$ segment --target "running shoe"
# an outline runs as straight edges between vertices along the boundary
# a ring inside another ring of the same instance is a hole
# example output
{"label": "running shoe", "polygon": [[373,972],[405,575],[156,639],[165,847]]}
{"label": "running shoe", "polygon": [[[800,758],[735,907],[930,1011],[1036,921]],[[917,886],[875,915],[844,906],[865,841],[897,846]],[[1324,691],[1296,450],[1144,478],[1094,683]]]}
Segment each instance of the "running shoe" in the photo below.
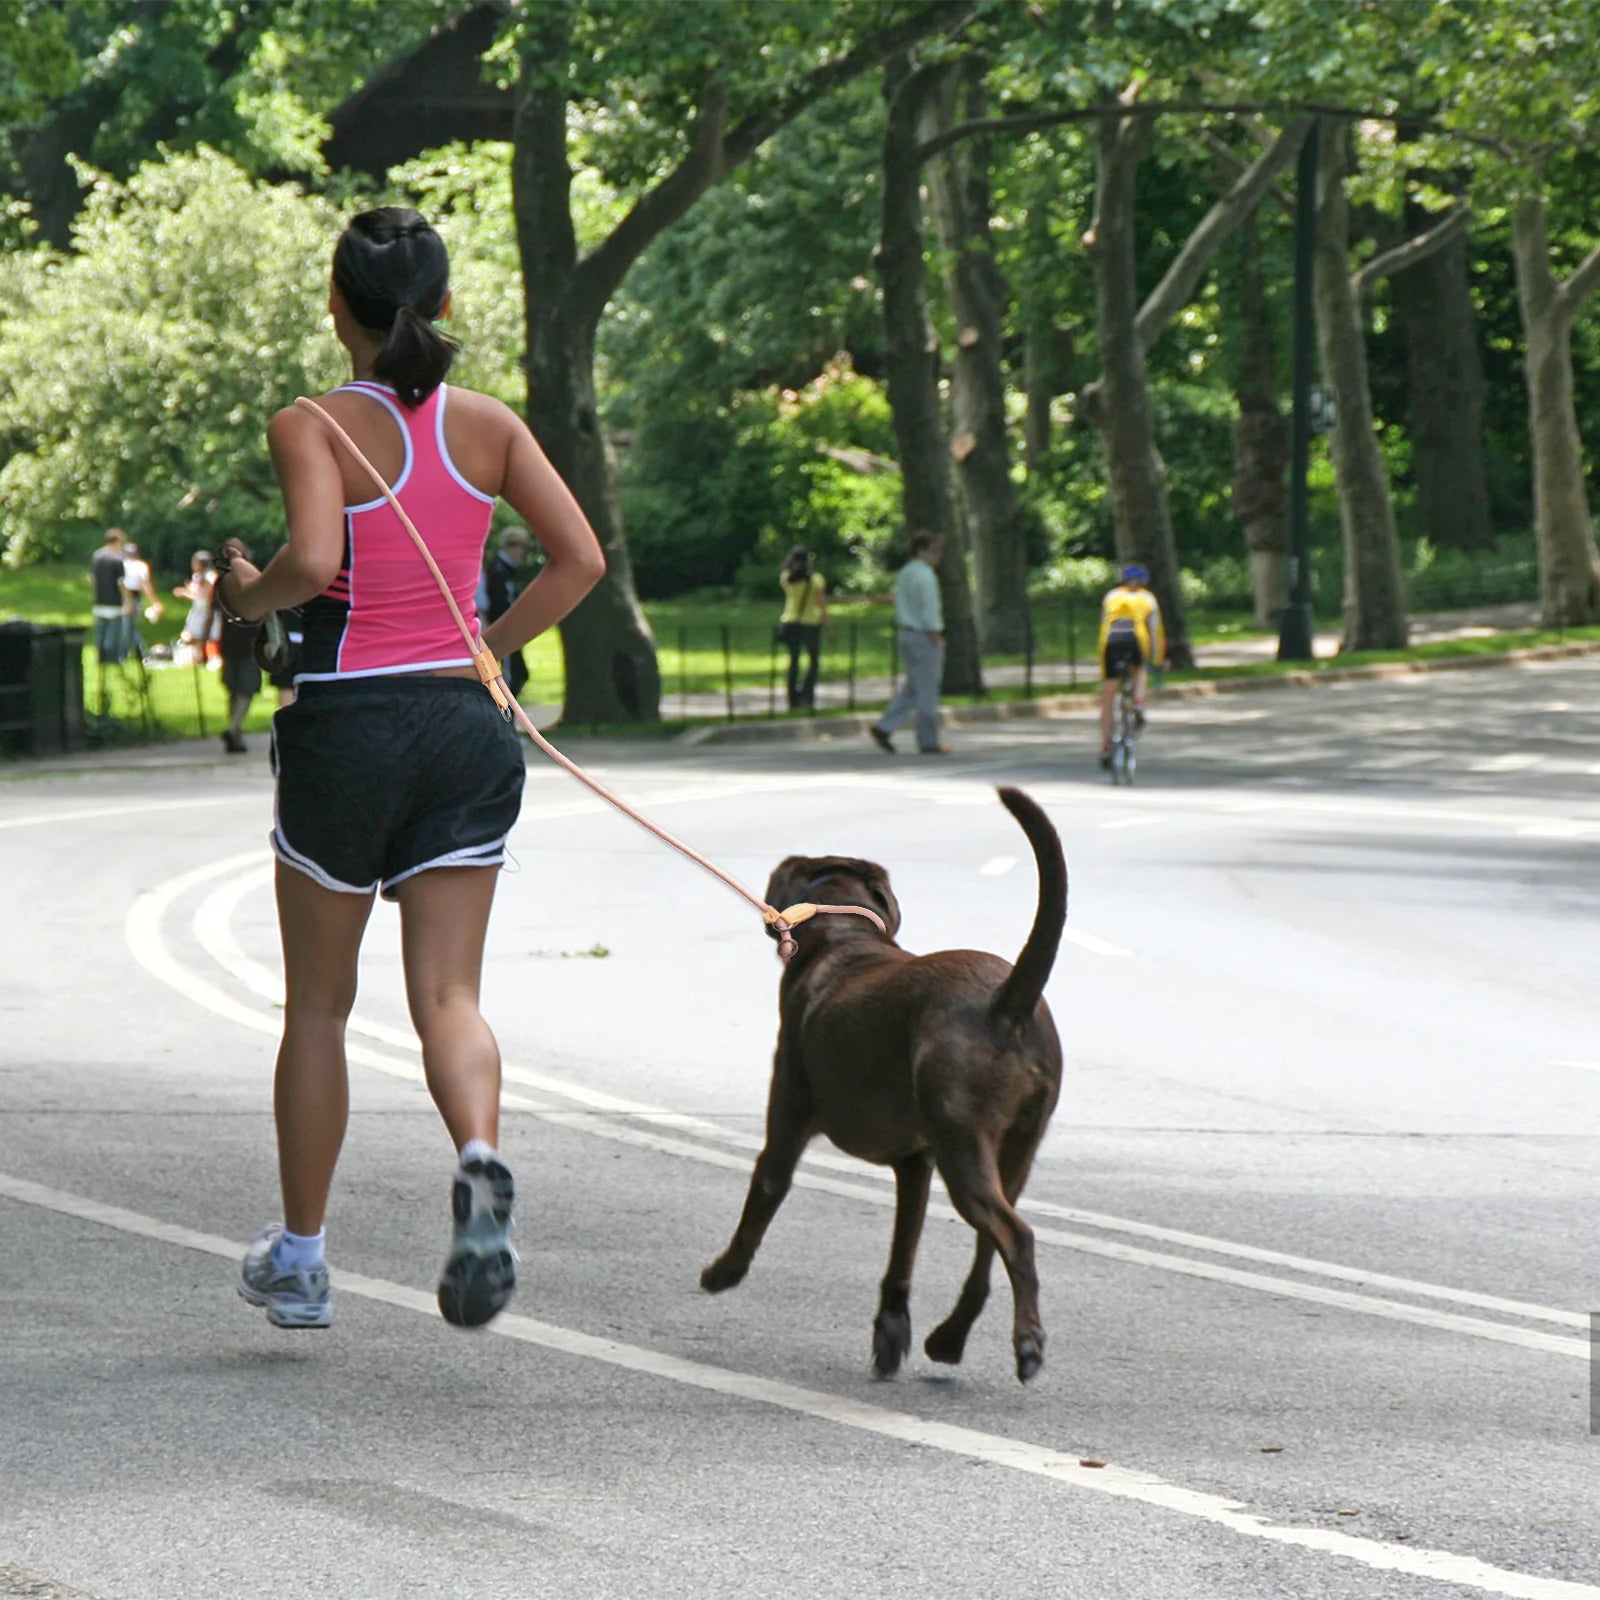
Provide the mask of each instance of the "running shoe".
{"label": "running shoe", "polygon": [[509,1241],[514,1195],[513,1174],[499,1159],[491,1157],[462,1163],[454,1177],[451,1200],[455,1234],[436,1294],[445,1321],[462,1328],[483,1326],[507,1306],[515,1289],[517,1256]]}
{"label": "running shoe", "polygon": [[285,1229],[279,1224],[273,1224],[259,1232],[249,1245],[236,1279],[238,1294],[252,1305],[265,1308],[269,1323],[284,1329],[328,1328],[331,1324],[331,1291],[326,1264],[282,1266],[277,1259],[275,1248]]}

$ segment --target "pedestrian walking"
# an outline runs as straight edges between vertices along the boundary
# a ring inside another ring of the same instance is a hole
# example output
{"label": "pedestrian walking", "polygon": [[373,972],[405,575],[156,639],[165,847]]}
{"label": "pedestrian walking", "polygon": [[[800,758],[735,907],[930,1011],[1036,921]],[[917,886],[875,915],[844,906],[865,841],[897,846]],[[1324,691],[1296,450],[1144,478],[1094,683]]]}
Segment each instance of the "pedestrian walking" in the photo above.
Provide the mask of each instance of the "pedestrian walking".
{"label": "pedestrian walking", "polygon": [[125,638],[123,578],[125,569],[125,532],[119,528],[111,528],[106,531],[104,543],[92,555],[89,567],[89,579],[91,587],[94,647],[101,667],[120,664],[125,652]]}
{"label": "pedestrian walking", "polygon": [[886,752],[896,752],[890,735],[915,710],[918,750],[924,754],[950,754],[950,748],[941,742],[938,701],[944,661],[943,615],[936,571],[943,557],[942,541],[935,534],[920,532],[911,539],[910,558],[897,574],[895,607],[900,657],[906,675],[900,689],[877,722],[869,729],[871,738]]}
{"label": "pedestrian walking", "polygon": [[139,627],[141,608],[146,619],[153,624],[162,616],[164,608],[155,590],[150,566],[143,558],[136,542],[124,541],[123,600],[123,652],[131,659],[143,661],[144,649]]}
{"label": "pedestrian walking", "polygon": [[[787,700],[789,710],[815,710],[815,692],[819,674],[821,636],[827,613],[826,584],[823,575],[815,570],[809,550],[798,544],[792,547],[780,571],[780,584],[784,597],[784,606],[778,626],[778,638],[788,649]],[[802,653],[809,659],[803,680],[799,672]]]}
{"label": "pedestrian walking", "polygon": [[[229,723],[220,736],[225,749],[229,754],[245,754],[248,748],[243,736],[243,729],[252,701],[262,688],[263,674],[256,655],[256,643],[261,630],[260,622],[244,622],[225,616],[219,608],[219,644],[222,682],[229,701]],[[224,546],[230,560],[250,561],[249,547],[238,539],[229,539]]]}
{"label": "pedestrian walking", "polygon": [[[498,621],[510,608],[519,590],[520,568],[528,553],[528,534],[521,526],[511,525],[502,532],[494,555],[485,566],[478,593],[479,616],[486,622]],[[502,662],[502,672],[514,698],[519,698],[530,676],[522,651],[513,649]]]}
{"label": "pedestrian walking", "polygon": [[[328,1327],[332,1311],[323,1222],[349,1112],[344,1032],[356,989],[358,953],[376,893],[399,904],[404,979],[428,1085],[458,1157],[449,1192],[454,1233],[437,1291],[442,1315],[457,1326],[482,1325],[506,1306],[515,1286],[512,1172],[498,1150],[501,1056],[479,1006],[481,966],[492,897],[526,774],[520,741],[482,686],[449,612],[393,509],[318,417],[292,406],[274,416],[266,434],[286,509],[288,540],[263,570],[236,560],[217,588],[225,612],[244,622],[299,606],[303,625],[294,702],[274,715],[277,791],[273,846],[287,998],[274,1087],[284,1218],[253,1239],[236,1278],[240,1293],[279,1327]],[[335,247],[328,307],[353,377],[319,402],[396,490],[466,616],[471,617],[493,505],[503,497],[532,530],[548,557],[539,575],[479,637],[481,648],[500,659],[561,621],[603,576],[605,559],[589,523],[522,420],[498,399],[444,384],[456,347],[435,325],[451,308],[445,244],[417,212],[391,206],[356,215]]]}

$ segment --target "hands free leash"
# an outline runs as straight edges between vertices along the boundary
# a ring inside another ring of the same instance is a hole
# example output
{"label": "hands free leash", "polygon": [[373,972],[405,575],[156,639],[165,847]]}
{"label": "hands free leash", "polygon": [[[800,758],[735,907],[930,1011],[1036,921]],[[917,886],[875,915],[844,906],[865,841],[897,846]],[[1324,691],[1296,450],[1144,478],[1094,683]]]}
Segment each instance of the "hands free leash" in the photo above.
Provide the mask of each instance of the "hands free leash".
{"label": "hands free leash", "polygon": [[867,918],[882,932],[888,932],[880,915],[865,907],[822,905],[806,902],[778,911],[698,852],[643,815],[588,774],[543,737],[506,686],[497,658],[473,635],[427,545],[387,482],[345,431],[320,405],[302,396],[294,404],[316,415],[378,488],[396,514],[429,569],[460,632],[482,682],[508,723],[515,721],[542,752],[589,789],[665,843],[718,878],[759,912],[777,937],[779,958],[786,964],[797,948],[792,930],[817,914],[848,914]]}

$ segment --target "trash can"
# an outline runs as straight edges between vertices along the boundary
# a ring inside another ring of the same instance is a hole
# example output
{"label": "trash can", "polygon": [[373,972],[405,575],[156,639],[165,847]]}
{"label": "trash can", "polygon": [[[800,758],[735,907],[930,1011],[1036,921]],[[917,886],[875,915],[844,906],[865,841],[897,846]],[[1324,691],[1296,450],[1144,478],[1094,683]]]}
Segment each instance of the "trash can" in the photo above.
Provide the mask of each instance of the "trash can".
{"label": "trash can", "polygon": [[85,740],[82,659],[85,632],[83,628],[36,625],[22,619],[0,623],[0,747],[12,753],[44,754],[81,748]]}

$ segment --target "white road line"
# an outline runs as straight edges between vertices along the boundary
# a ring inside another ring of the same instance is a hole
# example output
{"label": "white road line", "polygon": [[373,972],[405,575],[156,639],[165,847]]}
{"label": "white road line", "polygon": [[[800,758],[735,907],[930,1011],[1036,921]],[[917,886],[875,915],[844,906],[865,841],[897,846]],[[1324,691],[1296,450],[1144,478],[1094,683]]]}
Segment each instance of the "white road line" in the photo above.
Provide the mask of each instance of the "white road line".
{"label": "white road line", "polygon": [[1539,764],[1541,757],[1534,753],[1522,752],[1512,752],[1467,763],[1467,771],[1480,774],[1508,773],[1527,769]]}
{"label": "white road line", "polygon": [[1143,815],[1113,818],[1100,823],[1100,829],[1110,831],[1148,826],[1168,819],[1166,812],[1156,813],[1152,812]]}
{"label": "white road line", "polygon": [[0,820],[0,830],[39,826],[57,826],[74,822],[213,807],[249,802],[259,804],[262,796],[249,790],[234,795],[196,799],[112,805],[67,811],[56,810]]}
{"label": "white road line", "polygon": [[999,876],[1007,873],[1014,869],[1018,862],[1018,857],[1005,855],[1001,855],[990,858],[979,870],[980,875],[987,876]]}
{"label": "white road line", "polygon": [[[1589,1359],[1589,1342],[1380,1297],[1158,1252],[1046,1226],[1035,1227],[1038,1241],[1127,1264],[1553,1354]],[[708,1130],[696,1120],[658,1112],[506,1063],[505,1080],[579,1102],[590,1109],[571,1111],[507,1092],[504,1103],[554,1125],[607,1140],[742,1173],[749,1172],[749,1155],[606,1119],[604,1114],[649,1114],[654,1125],[701,1137]],[[245,862],[259,866],[259,855],[199,867],[137,901],[127,922],[128,936],[147,969],[197,1003],[263,1033],[278,1034],[278,1017],[243,1005],[181,965],[165,946],[160,913],[185,891],[205,882],[208,872],[232,872]],[[834,1157],[847,1179],[824,1176],[812,1160],[795,1175],[794,1185],[887,1208],[895,1204],[892,1190],[874,1186],[868,1168]],[[1172,1231],[1168,1242],[1354,1282],[1366,1281],[1357,1268],[1320,1272],[1321,1264],[1228,1244]],[[1461,1301],[1468,1294],[1392,1277],[1383,1285],[1422,1298],[1449,1299],[1528,1316],[1528,1307],[1493,1297]],[[350,1059],[414,1084],[422,1083],[420,1066],[354,1042],[346,1048]],[[351,1030],[415,1053],[415,1037],[378,1023],[352,1020]],[[272,974],[240,957],[252,989],[271,989]],[[1106,1226],[1097,1214],[1030,1206],[1025,1209]],[[1575,1315],[1552,1308],[1531,1308],[1541,1320],[1562,1321]],[[953,1207],[935,1202],[928,1215],[959,1222]],[[221,912],[216,908],[196,916],[200,928],[214,928]],[[220,891],[224,903],[236,903],[243,891],[234,883]],[[747,1150],[757,1142],[723,1134],[722,1141]],[[1119,1231],[1144,1232],[1148,1225],[1130,1223]],[[1148,1237],[1165,1238],[1165,1232],[1148,1229]]]}
{"label": "white road line", "polygon": [[[1434,1284],[1029,1198],[1024,1205],[1029,1215],[1131,1236],[1355,1286],[1368,1292],[1379,1290],[1585,1331],[1590,1321],[1584,1313]],[[578,1104],[588,1111],[643,1119],[653,1128],[670,1129],[753,1153],[762,1147],[763,1139],[703,1119],[631,1101],[507,1062],[503,1069],[506,1080]],[[221,965],[253,992],[281,1004],[281,982],[276,974],[244,956],[231,929],[231,915],[238,902],[265,880],[266,871],[234,877],[204,902],[193,921],[195,935]],[[804,1170],[839,1172],[857,1182],[882,1183],[887,1191],[892,1175],[847,1157],[819,1150],[804,1157]],[[413,1054],[417,1048],[414,1034],[365,1019],[352,1019],[351,1030]],[[592,1118],[547,1106],[540,1113],[547,1121],[578,1130],[596,1132]],[[1083,1236],[1051,1233],[1045,1239],[1075,1249]],[[641,1130],[641,1138],[628,1140],[661,1150],[663,1144]],[[1569,1061],[1553,1064],[1600,1071],[1600,1063]],[[675,1142],[667,1153],[683,1155],[686,1150]],[[743,1161],[714,1163],[742,1169]]]}
{"label": "white road line", "polygon": [[1135,955],[1134,951],[1105,939],[1068,926],[1063,931],[1062,940],[1097,955],[1119,958],[1129,958]]}
{"label": "white road line", "polygon": [[[647,1377],[774,1408],[901,1443],[1036,1476],[1066,1488],[1138,1503],[1157,1511],[1201,1521],[1238,1535],[1355,1563],[1365,1568],[1470,1587],[1509,1600],[1600,1600],[1600,1586],[1516,1572],[1464,1555],[1363,1538],[1334,1529],[1275,1525],[1240,1502],[1114,1464],[1086,1467],[1078,1452],[921,1417],[837,1395],[691,1360],[506,1312],[489,1325],[488,1333]],[[158,1243],[234,1261],[243,1253],[238,1243],[0,1173],[0,1197]],[[434,1294],[385,1280],[339,1271],[334,1280],[341,1293],[432,1318],[437,1314]]]}

